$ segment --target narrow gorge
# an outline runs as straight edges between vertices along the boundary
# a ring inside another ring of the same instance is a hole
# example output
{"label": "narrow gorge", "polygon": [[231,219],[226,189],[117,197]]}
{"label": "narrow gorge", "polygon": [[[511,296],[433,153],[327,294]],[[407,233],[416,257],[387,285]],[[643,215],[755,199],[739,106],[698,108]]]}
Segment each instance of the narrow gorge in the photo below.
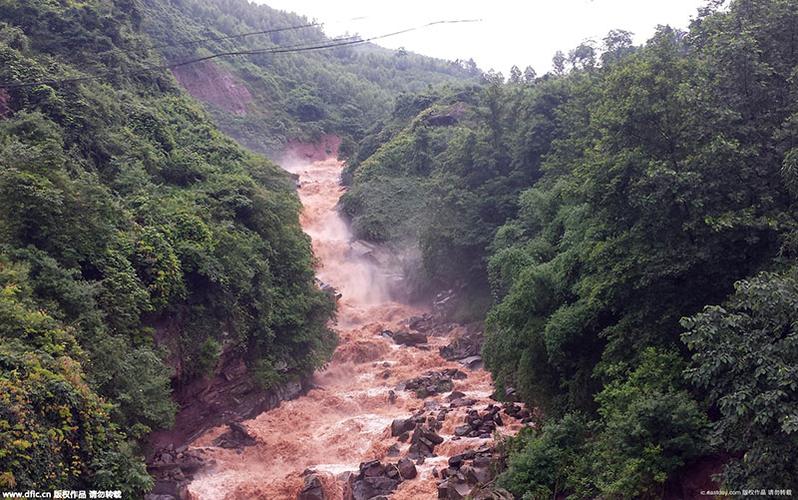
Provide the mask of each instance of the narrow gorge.
{"label": "narrow gorge", "polygon": [[443,500],[784,498],[798,483],[798,0],[688,0],[677,2],[582,2],[578,5],[423,3],[394,6],[274,0],[4,0],[0,2],[0,498],[122,498],[134,500]]}
{"label": "narrow gorge", "polygon": [[[396,489],[393,499],[436,497],[440,474],[453,456],[481,449],[488,457],[496,422],[503,425],[497,431],[505,435],[515,433],[528,413],[515,405],[507,406],[516,418],[511,417],[489,398],[492,391],[490,375],[482,370],[477,357],[466,358],[466,362],[444,360],[438,350],[467,332],[464,326],[445,323],[427,308],[408,305],[391,298],[393,274],[369,253],[364,253],[365,244],[355,241],[336,207],[343,190],[340,184],[341,161],[332,158],[313,162],[294,160],[286,168],[298,176],[299,193],[303,206],[301,224],[313,242],[319,280],[340,292],[338,317],[335,326],[341,342],[329,366],[316,374],[311,391],[241,424],[253,442],[229,449],[217,446],[228,426],[214,428],[190,444],[189,449],[202,455],[206,465],[188,486],[192,499],[244,498],[295,498],[313,494],[314,487],[324,491],[324,496],[305,496],[300,498],[367,498]],[[387,480],[357,485],[360,464],[381,460]],[[388,463],[396,463],[410,455],[418,476],[402,481],[400,476],[390,476]],[[475,411],[496,421],[488,425],[489,433],[467,426]],[[426,431],[432,438],[432,448],[422,443]],[[489,474],[486,461],[477,473]],[[467,482],[458,489],[470,489]]]}

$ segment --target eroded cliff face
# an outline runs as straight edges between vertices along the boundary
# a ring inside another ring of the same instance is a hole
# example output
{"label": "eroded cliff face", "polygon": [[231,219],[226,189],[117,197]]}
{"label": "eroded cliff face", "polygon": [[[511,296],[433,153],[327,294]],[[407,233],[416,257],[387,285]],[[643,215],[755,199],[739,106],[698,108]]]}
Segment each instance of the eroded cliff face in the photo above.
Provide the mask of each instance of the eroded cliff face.
{"label": "eroded cliff face", "polygon": [[227,347],[223,349],[216,366],[210,375],[190,378],[184,383],[176,382],[183,379],[177,343],[182,326],[178,315],[154,323],[157,343],[173,353],[166,359],[174,371],[174,387],[173,398],[179,407],[173,428],[152,432],[148,438],[147,452],[148,470],[155,480],[155,487],[151,495],[167,495],[163,498],[188,498],[187,487],[194,473],[208,464],[204,453],[190,450],[187,446],[212,428],[230,428],[232,436],[215,443],[220,446],[252,444],[249,437],[237,423],[257,416],[305,393],[311,385],[308,379],[289,376],[290,381],[265,389],[259,385],[251,373],[239,349]]}
{"label": "eroded cliff face", "polygon": [[230,73],[210,60],[190,65],[175,67],[171,71],[180,84],[193,97],[203,102],[208,103],[239,116],[247,115],[247,106],[253,101],[253,97],[249,90],[244,83],[239,81]]}
{"label": "eroded cliff face", "polygon": [[189,443],[209,429],[224,424],[252,418],[263,412],[279,406],[280,402],[297,397],[307,388],[307,381],[299,378],[266,390],[258,385],[241,356],[234,352],[223,352],[214,373],[209,376],[195,378],[175,389],[173,397],[180,407],[172,429],[153,432],[150,437],[150,452],[154,453],[165,448],[178,448]]}

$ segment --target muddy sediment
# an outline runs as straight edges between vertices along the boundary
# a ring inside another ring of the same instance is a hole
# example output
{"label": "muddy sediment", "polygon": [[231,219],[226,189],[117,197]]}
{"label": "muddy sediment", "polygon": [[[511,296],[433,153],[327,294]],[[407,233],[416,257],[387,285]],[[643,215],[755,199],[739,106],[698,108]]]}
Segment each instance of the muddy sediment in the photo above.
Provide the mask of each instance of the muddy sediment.
{"label": "muddy sediment", "polygon": [[[288,170],[298,175],[299,194],[304,208],[300,218],[304,229],[311,236],[318,261],[317,277],[340,291],[338,320],[334,326],[342,341],[328,368],[314,375],[313,387],[304,395],[240,424],[254,442],[238,448],[219,447],[219,436],[229,431],[226,427],[212,428],[191,443],[190,450],[202,451],[208,465],[195,475],[188,488],[192,499],[296,499],[301,492],[323,491],[326,499],[342,498],[363,471],[361,464],[380,459],[387,475],[399,466],[409,468],[406,457],[411,457],[418,471],[411,479],[383,477],[383,483],[394,487],[390,495],[394,499],[437,498],[438,471],[445,469],[451,456],[492,443],[494,432],[514,434],[524,423],[501,412],[501,426],[475,420],[475,431],[462,434],[470,412],[485,416],[492,390],[490,375],[480,369],[472,370],[456,360],[448,361],[438,351],[450,344],[453,335],[464,334],[465,327],[447,326],[446,335],[419,332],[408,326],[431,311],[391,300],[390,272],[352,248],[352,235],[335,208],[344,189],[339,186],[342,163],[332,159],[288,165]],[[463,376],[436,378],[434,391],[406,389],[407,382],[432,372],[454,374],[456,369]],[[415,419],[414,430],[403,436],[392,435],[392,424],[396,419]],[[424,436],[432,438],[434,451],[428,454]],[[452,403],[452,398],[465,402],[462,407]]]}

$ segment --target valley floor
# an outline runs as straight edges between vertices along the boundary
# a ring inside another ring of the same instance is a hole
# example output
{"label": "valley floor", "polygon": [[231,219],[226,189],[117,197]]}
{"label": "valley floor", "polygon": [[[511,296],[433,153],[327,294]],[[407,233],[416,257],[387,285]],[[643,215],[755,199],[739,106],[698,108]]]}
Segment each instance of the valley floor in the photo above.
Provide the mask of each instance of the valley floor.
{"label": "valley floor", "polygon": [[[331,284],[342,294],[336,326],[341,342],[328,368],[316,374],[313,388],[307,394],[242,423],[255,443],[232,450],[214,446],[214,442],[227,428],[213,428],[190,445],[212,464],[196,475],[188,488],[193,499],[276,498],[296,499],[304,487],[306,498],[313,498],[311,489],[323,490],[326,499],[367,494],[363,489],[394,486],[393,479],[399,483],[391,499],[436,498],[439,479],[434,476],[447,468],[449,457],[492,444],[494,428],[503,434],[513,434],[524,424],[491,405],[491,376],[480,368],[472,371],[459,362],[443,360],[438,351],[454,337],[463,333],[463,326],[433,327],[419,318],[429,311],[390,300],[387,273],[372,261],[351,249],[351,234],[335,208],[342,191],[339,180],[342,163],[331,159],[289,167],[299,178],[299,193],[303,204],[302,225],[311,238],[318,261],[317,275],[322,282]],[[356,484],[361,463],[373,460],[395,462],[409,454],[417,468],[417,477],[405,481],[376,464],[385,480],[376,485]],[[393,332],[404,332],[427,341],[417,345],[399,345]],[[405,390],[419,385],[422,392]],[[410,322],[423,333],[408,327]],[[469,428],[469,418],[476,424]]]}

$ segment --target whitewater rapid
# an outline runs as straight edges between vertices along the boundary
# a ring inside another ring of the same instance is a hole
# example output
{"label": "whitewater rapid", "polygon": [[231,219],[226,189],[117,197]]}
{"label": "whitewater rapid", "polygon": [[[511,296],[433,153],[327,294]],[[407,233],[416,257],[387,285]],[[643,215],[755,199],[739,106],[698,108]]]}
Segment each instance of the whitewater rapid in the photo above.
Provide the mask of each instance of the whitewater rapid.
{"label": "whitewater rapid", "polygon": [[[300,224],[312,239],[319,279],[334,286],[341,294],[337,322],[333,325],[340,337],[340,345],[327,369],[316,374],[314,381],[316,387],[304,395],[243,423],[257,443],[239,450],[212,447],[212,441],[224,431],[224,427],[211,429],[190,445],[201,449],[214,461],[189,484],[189,493],[194,499],[295,499],[303,484],[302,472],[310,467],[322,474],[327,494],[334,498],[342,498],[341,473],[357,470],[360,463],[372,459],[384,459],[389,446],[396,443],[390,432],[392,419],[409,417],[425,403],[410,393],[396,390],[394,398],[388,395],[401,382],[429,370],[462,367],[439,357],[438,348],[448,343],[446,338],[430,337],[428,350],[399,346],[379,334],[384,330],[406,330],[405,320],[427,311],[391,300],[386,274],[373,261],[358,255],[351,249],[352,233],[335,208],[343,191],[339,181],[343,164],[334,158],[323,161],[296,163],[286,168],[298,176],[298,192],[303,205]],[[447,439],[435,450],[439,456],[428,459],[420,466],[418,479],[403,482],[393,495],[393,499],[436,498],[436,485],[431,471],[434,466],[445,467],[447,457],[485,442],[469,438],[453,441],[448,438],[463,417],[464,410],[451,412],[440,433]],[[455,381],[454,388],[483,403],[487,401],[492,388],[489,374],[475,370],[464,380]]]}

